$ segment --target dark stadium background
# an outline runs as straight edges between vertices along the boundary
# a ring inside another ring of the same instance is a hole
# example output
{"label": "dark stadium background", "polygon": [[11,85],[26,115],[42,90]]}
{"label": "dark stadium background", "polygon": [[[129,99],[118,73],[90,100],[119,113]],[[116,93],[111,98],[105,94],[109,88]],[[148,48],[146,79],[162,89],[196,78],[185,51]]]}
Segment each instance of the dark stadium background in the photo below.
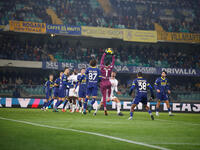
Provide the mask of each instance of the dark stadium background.
{"label": "dark stadium background", "polygon": [[[185,33],[198,34],[200,31],[199,23],[200,13],[199,7],[200,1],[198,0],[189,1],[185,0],[179,0],[175,1],[171,0],[147,0],[143,1],[137,0],[132,1],[128,0],[111,0],[107,1],[77,0],[35,0],[34,2],[21,0],[2,0],[0,3],[0,23],[1,27],[0,38],[0,60],[12,60],[31,61],[46,61],[76,63],[88,63],[93,56],[99,61],[104,49],[110,47],[114,48],[116,59],[116,65],[120,65],[144,67],[179,68],[187,68],[200,69],[200,46],[198,42],[187,42],[159,41],[155,43],[139,42],[130,42],[117,39],[99,38],[64,34],[43,34],[37,33],[15,32],[9,31],[9,20],[24,21],[51,24],[61,24],[75,26],[86,26],[103,27],[119,29],[129,29],[144,30],[148,31],[155,30],[155,23],[159,24],[166,32],[170,33],[174,32],[179,33]],[[51,72],[56,78],[60,70],[52,69],[41,69],[17,67],[9,67],[13,65],[8,64],[0,67],[0,97],[19,97],[44,98],[43,85]],[[200,100],[200,80],[199,75],[168,75],[172,91],[171,100],[175,102],[196,102]],[[119,88],[122,93],[121,100],[131,100],[127,92],[133,79],[136,77],[136,73],[118,73],[117,77],[119,80]],[[153,86],[155,79],[160,75],[145,74],[145,76]]]}

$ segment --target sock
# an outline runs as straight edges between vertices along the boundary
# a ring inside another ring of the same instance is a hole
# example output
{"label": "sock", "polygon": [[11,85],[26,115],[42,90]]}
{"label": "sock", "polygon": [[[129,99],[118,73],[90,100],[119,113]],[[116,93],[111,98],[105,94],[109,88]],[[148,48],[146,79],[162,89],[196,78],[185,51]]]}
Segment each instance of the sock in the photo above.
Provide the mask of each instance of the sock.
{"label": "sock", "polygon": [[72,112],[76,111],[75,110],[75,104],[72,104]]}
{"label": "sock", "polygon": [[43,108],[46,108],[47,104],[46,100],[43,105]]}
{"label": "sock", "polygon": [[148,112],[151,116],[152,114],[151,110],[148,110]]}
{"label": "sock", "polygon": [[133,117],[133,112],[130,112],[130,117]]}
{"label": "sock", "polygon": [[121,103],[119,103],[121,102],[117,103],[117,114],[121,113],[120,112],[121,107]]}
{"label": "sock", "polygon": [[91,103],[92,107],[94,103],[95,103],[96,99],[97,98],[93,98]]}
{"label": "sock", "polygon": [[64,102],[63,109],[65,109],[66,105],[68,101],[69,100],[65,100]]}
{"label": "sock", "polygon": [[79,103],[80,109],[82,106],[82,102],[80,100]]}
{"label": "sock", "polygon": [[56,110],[57,109],[59,105],[63,102],[62,100],[58,100],[56,104],[55,105]]}
{"label": "sock", "polygon": [[75,109],[79,110],[79,102],[80,101],[76,100],[76,104]]}
{"label": "sock", "polygon": [[94,104],[96,100],[97,99],[93,98],[90,104],[90,110],[94,109],[93,108],[93,104]]}
{"label": "sock", "polygon": [[171,110],[172,109],[168,108],[169,115],[171,115]]}
{"label": "sock", "polygon": [[88,99],[86,97],[84,104],[84,111],[86,111],[87,105],[87,103]]}
{"label": "sock", "polygon": [[51,104],[54,100],[55,99],[50,99],[52,100],[48,101],[47,107],[51,105]]}

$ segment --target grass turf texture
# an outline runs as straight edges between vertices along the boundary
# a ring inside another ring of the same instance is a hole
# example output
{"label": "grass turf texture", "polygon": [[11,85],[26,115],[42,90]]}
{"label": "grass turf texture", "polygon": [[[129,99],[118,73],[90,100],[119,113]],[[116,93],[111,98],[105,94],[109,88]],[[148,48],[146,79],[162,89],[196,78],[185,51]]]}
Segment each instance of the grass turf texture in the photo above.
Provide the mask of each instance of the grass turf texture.
{"label": "grass turf texture", "polygon": [[[194,114],[178,113],[173,117],[169,117],[167,113],[160,113],[160,117],[156,117],[153,122],[147,112],[134,112],[134,120],[126,120],[129,116],[129,112],[124,112],[125,116],[121,117],[116,115],[116,111],[109,111],[109,116],[104,116],[102,111],[98,112],[97,116],[93,116],[92,114],[83,115],[79,113],[72,114],[68,112],[65,113],[61,112],[55,113],[50,110],[44,112],[38,109],[28,109],[6,108],[0,108],[0,117],[24,121],[57,127],[74,129],[99,133],[112,136],[135,141],[149,144],[171,149],[178,149],[182,150],[191,149],[200,149],[200,114]],[[26,150],[26,149],[33,150],[40,150],[46,149],[50,150],[61,149],[70,149],[77,150],[81,149],[86,150],[90,149],[101,150],[113,150],[138,149],[136,150],[145,149],[154,149],[140,145],[133,144],[88,134],[44,127],[35,126],[27,124],[0,119],[0,150],[7,150],[15,149]]]}

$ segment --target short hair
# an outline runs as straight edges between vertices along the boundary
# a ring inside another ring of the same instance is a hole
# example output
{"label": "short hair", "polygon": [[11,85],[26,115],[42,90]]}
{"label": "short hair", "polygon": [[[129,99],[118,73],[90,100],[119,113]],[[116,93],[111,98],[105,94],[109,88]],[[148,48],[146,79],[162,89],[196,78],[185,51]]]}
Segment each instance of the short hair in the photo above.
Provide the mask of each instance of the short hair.
{"label": "short hair", "polygon": [[67,69],[69,69],[69,67],[65,67],[64,70],[65,71]]}
{"label": "short hair", "polygon": [[167,76],[167,73],[164,69],[161,73],[162,75],[163,71]]}
{"label": "short hair", "polygon": [[90,60],[90,64],[89,62],[90,66],[95,67],[97,63],[98,62],[94,59]]}
{"label": "short hair", "polygon": [[84,69],[85,70],[87,68],[84,67],[80,69],[83,70]]}
{"label": "short hair", "polygon": [[138,72],[137,75],[138,77],[142,77],[143,76],[142,72]]}
{"label": "short hair", "polygon": [[117,71],[116,70],[112,70],[112,72],[117,73]]}

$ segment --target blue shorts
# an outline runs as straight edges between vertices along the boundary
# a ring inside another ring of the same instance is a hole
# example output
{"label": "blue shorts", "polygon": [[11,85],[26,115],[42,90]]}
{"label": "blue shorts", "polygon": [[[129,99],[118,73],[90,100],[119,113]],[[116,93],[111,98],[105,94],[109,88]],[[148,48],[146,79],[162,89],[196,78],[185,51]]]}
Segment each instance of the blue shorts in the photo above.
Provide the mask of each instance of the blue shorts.
{"label": "blue shorts", "polygon": [[51,91],[47,91],[49,92],[46,92],[46,98],[47,100],[51,99],[52,92]]}
{"label": "blue shorts", "polygon": [[86,89],[80,89],[79,87],[79,91],[78,94],[80,98],[85,98],[86,96]]}
{"label": "blue shorts", "polygon": [[147,95],[142,95],[140,96],[136,96],[132,102],[131,104],[135,104],[138,105],[140,101],[143,105],[147,105]]}
{"label": "blue shorts", "polygon": [[86,95],[89,96],[97,96],[98,92],[98,87],[96,86],[90,86],[88,87],[87,87],[86,91]]}
{"label": "blue shorts", "polygon": [[158,100],[163,101],[169,100],[168,99],[168,95],[165,93],[157,93],[156,95]]}
{"label": "blue shorts", "polygon": [[59,88],[59,90],[58,97],[63,98],[70,96],[69,95],[69,89],[67,88]]}
{"label": "blue shorts", "polygon": [[59,88],[54,88],[54,97],[59,97]]}

